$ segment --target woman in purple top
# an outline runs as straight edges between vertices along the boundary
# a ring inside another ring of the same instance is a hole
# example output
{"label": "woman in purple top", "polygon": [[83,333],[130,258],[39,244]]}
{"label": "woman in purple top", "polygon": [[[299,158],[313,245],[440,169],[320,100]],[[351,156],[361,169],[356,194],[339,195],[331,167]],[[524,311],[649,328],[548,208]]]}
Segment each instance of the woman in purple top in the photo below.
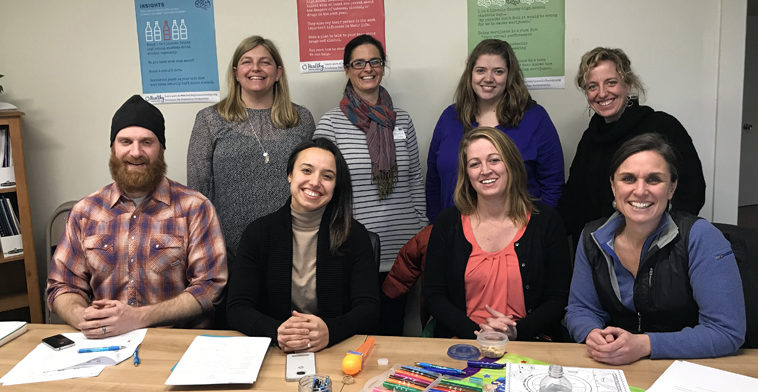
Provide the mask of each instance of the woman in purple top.
{"label": "woman in purple top", "polygon": [[556,129],[545,109],[533,100],[528,91],[516,57],[508,42],[496,39],[487,39],[480,42],[469,55],[455,94],[455,103],[444,110],[436,124],[428,155],[426,185],[427,212],[430,222],[434,221],[439,212],[454,205],[453,194],[456,184],[458,147],[464,133],[478,126],[492,126],[506,133],[516,144],[526,167],[528,180],[527,188],[531,196],[551,206],[556,206],[564,183],[564,162],[559,138]]}

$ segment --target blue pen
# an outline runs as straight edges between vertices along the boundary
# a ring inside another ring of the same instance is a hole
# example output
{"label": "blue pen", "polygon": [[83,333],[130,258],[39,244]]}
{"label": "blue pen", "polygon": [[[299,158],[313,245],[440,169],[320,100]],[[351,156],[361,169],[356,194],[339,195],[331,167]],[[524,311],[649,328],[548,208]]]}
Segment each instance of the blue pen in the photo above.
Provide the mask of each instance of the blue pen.
{"label": "blue pen", "polygon": [[461,376],[466,374],[462,370],[458,369],[441,366],[422,362],[417,362],[416,365],[425,369],[434,371],[443,374],[457,376]]}
{"label": "blue pen", "polygon": [[138,345],[135,349],[133,356],[133,363],[135,367],[140,365],[141,361],[138,353],[139,347]]}
{"label": "blue pen", "polygon": [[82,348],[78,350],[78,353],[89,353],[98,352],[113,351],[117,351],[126,348],[126,346],[109,346],[105,347]]}
{"label": "blue pen", "polygon": [[500,363],[491,362],[479,361],[470,360],[466,362],[469,367],[485,368],[490,369],[501,369],[507,365]]}

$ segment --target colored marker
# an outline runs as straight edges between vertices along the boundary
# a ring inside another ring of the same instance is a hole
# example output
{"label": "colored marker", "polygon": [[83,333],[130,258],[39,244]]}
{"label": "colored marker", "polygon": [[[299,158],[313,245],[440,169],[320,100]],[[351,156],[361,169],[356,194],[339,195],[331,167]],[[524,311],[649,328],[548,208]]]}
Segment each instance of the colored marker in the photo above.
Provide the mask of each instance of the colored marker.
{"label": "colored marker", "polygon": [[434,381],[434,379],[429,377],[424,376],[417,373],[414,373],[400,369],[397,369],[394,374],[400,377],[403,377],[421,382],[425,382],[425,383],[429,384]]}
{"label": "colored marker", "polygon": [[425,369],[448,375],[461,376],[466,375],[462,370],[453,368],[436,365],[422,362],[417,362],[416,365]]}
{"label": "colored marker", "polygon": [[139,347],[138,345],[135,349],[133,356],[133,363],[135,367],[140,365],[141,361],[138,353]]}
{"label": "colored marker", "polygon": [[399,376],[393,374],[389,376],[389,379],[395,380],[400,382],[407,383],[424,388],[426,388],[430,383],[419,382],[419,381]]}
{"label": "colored marker", "polygon": [[394,384],[388,381],[384,381],[382,385],[384,387],[395,391],[406,392],[414,392],[423,391],[423,389],[414,388],[414,387],[400,385]]}
{"label": "colored marker", "polygon": [[440,382],[442,384],[457,389],[469,390],[473,391],[482,392],[482,386],[473,383],[460,380],[446,379],[443,378]]}
{"label": "colored marker", "polygon": [[438,372],[434,372],[430,370],[418,367],[410,366],[401,366],[401,369],[411,372],[418,373],[425,376],[429,377],[433,379],[435,379],[441,374]]}
{"label": "colored marker", "polygon": [[85,353],[100,352],[113,351],[117,351],[126,348],[126,346],[109,346],[105,347],[82,348],[78,350],[78,353]]}
{"label": "colored marker", "polygon": [[501,369],[507,365],[500,363],[491,362],[479,361],[470,360],[466,362],[469,367],[485,368],[490,369]]}

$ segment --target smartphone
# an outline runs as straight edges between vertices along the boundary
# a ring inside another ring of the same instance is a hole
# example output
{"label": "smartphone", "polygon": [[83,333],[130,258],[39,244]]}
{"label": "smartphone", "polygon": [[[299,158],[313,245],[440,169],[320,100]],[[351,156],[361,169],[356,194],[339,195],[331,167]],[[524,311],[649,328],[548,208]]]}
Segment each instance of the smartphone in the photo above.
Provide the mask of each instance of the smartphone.
{"label": "smartphone", "polygon": [[73,346],[75,342],[61,334],[57,334],[43,339],[41,341],[54,350],[61,350]]}
{"label": "smartphone", "polygon": [[315,357],[314,353],[300,353],[288,354],[286,358],[286,370],[285,377],[286,381],[296,381],[305,376],[316,374]]}

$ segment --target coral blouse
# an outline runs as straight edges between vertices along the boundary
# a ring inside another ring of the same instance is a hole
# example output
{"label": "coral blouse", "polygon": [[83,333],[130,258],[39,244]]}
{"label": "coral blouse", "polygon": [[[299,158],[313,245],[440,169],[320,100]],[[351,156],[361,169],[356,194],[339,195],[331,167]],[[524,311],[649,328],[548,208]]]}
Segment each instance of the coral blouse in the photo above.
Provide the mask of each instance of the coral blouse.
{"label": "coral blouse", "polygon": [[521,237],[526,229],[526,225],[519,229],[511,241],[503,249],[493,252],[487,252],[481,249],[474,236],[469,216],[463,215],[461,217],[465,238],[473,247],[466,267],[464,279],[465,284],[467,316],[478,324],[485,324],[488,317],[492,317],[485,307],[486,304],[498,311],[515,319],[520,319],[526,316],[525,304],[518,259],[514,245]]}

